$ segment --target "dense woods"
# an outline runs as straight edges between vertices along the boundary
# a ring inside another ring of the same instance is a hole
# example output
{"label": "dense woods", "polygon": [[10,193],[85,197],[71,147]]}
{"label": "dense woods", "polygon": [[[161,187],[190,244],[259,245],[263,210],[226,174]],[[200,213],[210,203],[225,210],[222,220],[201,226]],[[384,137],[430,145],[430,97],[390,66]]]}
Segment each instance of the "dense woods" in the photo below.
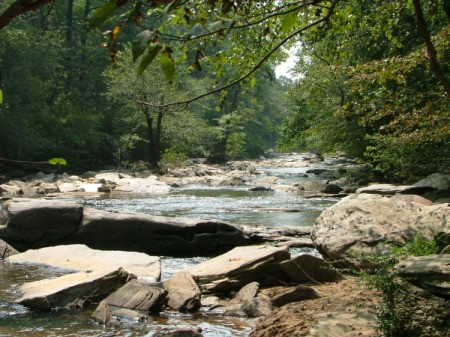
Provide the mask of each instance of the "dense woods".
{"label": "dense woods", "polygon": [[[91,0],[41,1],[5,0],[0,5],[0,157],[3,168],[10,162],[5,160],[40,161],[55,157],[65,158],[73,171],[110,167],[124,167],[138,160],[150,162],[154,167],[189,157],[208,156],[215,159],[257,157],[270,147],[282,150],[316,150],[326,152],[340,150],[371,163],[382,176],[390,180],[405,180],[449,169],[449,122],[450,10],[448,1],[382,1],[217,1],[121,1]],[[296,79],[275,78],[274,67],[285,55],[281,47],[297,47]]]}

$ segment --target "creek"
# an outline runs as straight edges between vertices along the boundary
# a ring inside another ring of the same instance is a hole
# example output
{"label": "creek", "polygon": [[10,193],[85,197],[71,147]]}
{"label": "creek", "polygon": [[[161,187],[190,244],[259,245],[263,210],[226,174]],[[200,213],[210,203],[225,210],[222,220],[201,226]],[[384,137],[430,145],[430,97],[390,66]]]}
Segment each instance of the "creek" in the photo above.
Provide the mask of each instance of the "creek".
{"label": "creek", "polygon": [[[219,219],[227,222],[248,225],[285,226],[311,226],[321,211],[335,203],[339,199],[331,198],[306,198],[298,194],[272,191],[251,192],[248,185],[233,187],[211,187],[203,185],[188,185],[176,189],[165,195],[137,195],[125,194],[114,196],[76,197],[64,198],[64,200],[76,202],[88,207],[112,211],[140,212],[155,215]],[[0,337],[13,336],[33,336],[76,337],[89,336],[108,337],[113,336],[150,337],[157,331],[163,331],[176,327],[201,327],[204,337],[247,337],[251,330],[251,322],[236,318],[212,316],[206,310],[190,315],[164,311],[157,316],[150,316],[146,322],[126,322],[105,327],[93,322],[90,318],[94,306],[81,310],[58,309],[47,313],[35,312],[12,302],[20,296],[18,289],[22,283],[60,275],[65,272],[53,268],[0,263]],[[270,176],[279,178],[277,184],[294,184],[309,167],[281,167],[268,165],[257,167],[257,171],[261,173],[258,178]],[[189,258],[180,258],[162,257],[162,281],[166,280],[176,271],[205,260],[203,257]],[[298,254],[299,250],[292,250],[292,255]],[[308,179],[321,179],[314,176]]]}

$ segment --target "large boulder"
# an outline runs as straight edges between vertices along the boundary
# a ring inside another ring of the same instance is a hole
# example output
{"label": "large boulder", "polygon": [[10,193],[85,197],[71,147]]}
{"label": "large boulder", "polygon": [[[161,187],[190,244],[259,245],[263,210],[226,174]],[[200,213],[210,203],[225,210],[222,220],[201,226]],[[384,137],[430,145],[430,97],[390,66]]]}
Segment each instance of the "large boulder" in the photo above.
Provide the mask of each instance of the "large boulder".
{"label": "large boulder", "polygon": [[121,268],[117,269],[112,269],[107,269],[69,274],[52,279],[45,279],[40,281],[30,282],[21,286],[20,291],[24,294],[16,302],[25,306],[38,310],[48,310],[58,307],[82,305],[86,301],[94,301],[103,299],[126,283],[132,276]]}
{"label": "large boulder", "polygon": [[0,229],[0,238],[11,244],[20,251],[53,245],[84,244],[94,249],[142,252],[151,255],[184,256],[205,256],[217,255],[237,246],[247,244],[248,240],[241,229],[237,226],[216,220],[207,220],[187,218],[174,218],[135,213],[116,213],[84,208],[77,204],[51,200],[13,199],[5,203],[3,210],[3,217],[6,221],[6,226]]}
{"label": "large boulder", "polygon": [[6,227],[0,230],[0,237],[11,244],[19,250],[42,247],[54,244],[74,234],[77,230],[82,218],[83,212],[83,208],[79,204],[51,200],[37,199],[12,199],[5,202],[3,206],[2,217],[6,218]]}
{"label": "large boulder", "polygon": [[364,194],[358,194],[349,196],[322,212],[316,220],[311,236],[316,247],[324,256],[332,260],[343,262],[347,265],[359,264],[355,257],[362,257],[375,254],[386,254],[395,244],[404,244],[414,238],[420,232],[427,239],[432,239],[438,232],[450,233],[450,207],[446,204],[426,206],[421,204],[378,195]]}
{"label": "large boulder", "polygon": [[400,261],[396,266],[396,270],[398,274],[406,279],[410,282],[426,290],[439,296],[450,298],[450,254],[442,254],[440,255],[436,255],[413,257]]}
{"label": "large boulder", "polygon": [[43,248],[36,250],[30,250],[10,257],[7,261],[11,263],[42,264],[49,265],[54,267],[77,271],[81,271],[96,270],[108,268],[117,268],[121,267],[128,272],[148,281],[155,281],[159,280],[161,273],[160,258],[143,253],[116,251],[105,251],[95,250],[79,243],[74,245],[66,245]]}
{"label": "large boulder", "polygon": [[204,220],[188,218],[176,218],[133,213],[116,213],[85,208],[82,223],[77,232],[65,240],[66,243],[82,243],[96,249],[118,250],[143,252],[152,255],[183,256],[202,256],[219,254],[236,246],[246,244],[246,239],[240,227],[216,220]]}
{"label": "large boulder", "polygon": [[290,254],[285,248],[281,248],[265,245],[253,246],[238,247],[224,254],[187,269],[203,292],[218,292],[236,290],[249,283],[255,281],[264,285],[276,282],[281,278],[281,272],[279,266],[279,262],[290,259]]}

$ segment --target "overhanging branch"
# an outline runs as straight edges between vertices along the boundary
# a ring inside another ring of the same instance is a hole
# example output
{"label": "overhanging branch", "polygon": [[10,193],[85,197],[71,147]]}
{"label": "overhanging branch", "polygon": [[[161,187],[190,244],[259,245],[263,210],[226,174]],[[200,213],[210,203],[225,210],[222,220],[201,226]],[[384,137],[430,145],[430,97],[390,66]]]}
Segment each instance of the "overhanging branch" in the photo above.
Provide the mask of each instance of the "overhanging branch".
{"label": "overhanging branch", "polygon": [[139,104],[156,108],[161,108],[173,106],[178,105],[185,105],[186,107],[191,103],[198,100],[213,94],[226,90],[235,85],[240,83],[250,77],[278,50],[285,44],[294,37],[313,27],[318,25],[324,22],[327,22],[333,13],[334,9],[339,1],[332,1],[328,11],[327,15],[318,20],[315,21],[295,31],[287,36],[278,43],[248,72],[244,75],[236,79],[229,83],[212,90],[199,95],[192,98],[180,101],[169,103],[163,104],[159,104],[142,101],[138,101]]}
{"label": "overhanging branch", "polygon": [[10,23],[14,19],[19,16],[28,12],[36,10],[43,7],[47,4],[52,2],[56,0],[17,0],[6,9],[0,16],[0,31]]}

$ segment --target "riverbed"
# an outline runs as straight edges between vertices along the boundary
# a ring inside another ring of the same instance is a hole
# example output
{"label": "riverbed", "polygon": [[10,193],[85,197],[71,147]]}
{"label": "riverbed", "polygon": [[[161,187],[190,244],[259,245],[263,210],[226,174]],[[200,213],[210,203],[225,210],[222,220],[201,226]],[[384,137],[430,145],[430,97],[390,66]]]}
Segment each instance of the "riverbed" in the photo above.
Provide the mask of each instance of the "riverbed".
{"label": "riverbed", "polygon": [[[249,190],[249,184],[241,186],[231,186],[214,187],[202,185],[188,185],[172,189],[171,193],[156,195],[130,194],[108,194],[77,197],[64,197],[63,200],[76,202],[88,207],[118,212],[135,212],[175,217],[212,218],[243,225],[261,225],[273,227],[311,226],[318,215],[325,209],[339,200],[335,198],[307,198],[299,194],[272,190],[255,192]],[[19,265],[0,264],[0,336],[53,336],[57,337],[80,336],[130,336],[151,337],[155,332],[176,327],[194,326],[202,328],[204,337],[247,336],[251,330],[252,321],[233,318],[213,316],[206,311],[201,311],[193,315],[187,315],[170,312],[163,312],[156,316],[151,316],[146,322],[125,322],[107,327],[101,326],[91,320],[90,315],[94,307],[72,311],[61,309],[46,313],[37,313],[12,302],[19,297],[18,288],[21,283],[61,275],[64,271],[43,267]],[[308,167],[304,166],[294,167],[285,167],[268,164],[255,167],[260,174],[252,179],[264,177],[277,177],[277,184],[293,184],[301,179]],[[167,279],[176,271],[205,260],[203,257],[179,259],[168,257],[162,257],[162,280]],[[322,178],[313,175],[308,179],[319,180]],[[281,159],[276,157],[274,164]],[[292,254],[299,254],[298,250]],[[291,156],[290,160],[297,159]]]}

